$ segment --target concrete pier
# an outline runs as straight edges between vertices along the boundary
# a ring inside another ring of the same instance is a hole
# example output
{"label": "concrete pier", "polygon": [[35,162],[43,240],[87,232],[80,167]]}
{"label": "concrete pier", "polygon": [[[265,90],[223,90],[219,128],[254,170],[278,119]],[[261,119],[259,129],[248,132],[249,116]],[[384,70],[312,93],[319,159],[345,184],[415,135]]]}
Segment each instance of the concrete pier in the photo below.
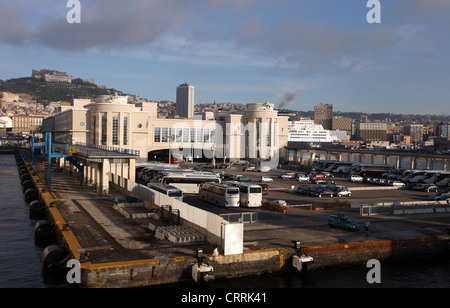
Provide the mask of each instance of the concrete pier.
{"label": "concrete pier", "polygon": [[[81,264],[81,282],[77,285],[84,288],[153,286],[192,281],[191,266],[197,262],[197,250],[201,249],[209,265],[213,266],[215,279],[225,279],[295,270],[292,265],[292,257],[296,252],[291,242],[300,241],[305,253],[315,259],[308,269],[312,270],[325,267],[366,262],[370,259],[387,260],[401,260],[413,257],[449,254],[449,243],[450,213],[407,215],[399,216],[380,215],[371,218],[372,225],[370,235],[362,231],[355,233],[327,227],[327,218],[331,211],[311,211],[294,207],[287,213],[274,212],[263,208],[259,209],[259,222],[244,225],[244,251],[240,254],[224,255],[217,246],[200,237],[195,240],[169,240],[169,236],[161,237],[157,235],[158,229],[162,230],[168,225],[148,215],[144,216],[128,217],[114,208],[121,193],[114,194],[115,185],[111,184],[108,196],[100,195],[95,191],[79,184],[77,179],[61,171],[52,171],[52,188],[45,186],[43,165],[38,163],[33,171],[27,162],[28,171],[34,182],[49,221],[55,225],[58,245],[70,253],[71,258],[79,260],[82,252],[89,252],[89,258]],[[362,224],[366,217],[358,217],[359,211],[349,208],[347,213],[354,220]],[[150,222],[155,228],[149,228]]]}

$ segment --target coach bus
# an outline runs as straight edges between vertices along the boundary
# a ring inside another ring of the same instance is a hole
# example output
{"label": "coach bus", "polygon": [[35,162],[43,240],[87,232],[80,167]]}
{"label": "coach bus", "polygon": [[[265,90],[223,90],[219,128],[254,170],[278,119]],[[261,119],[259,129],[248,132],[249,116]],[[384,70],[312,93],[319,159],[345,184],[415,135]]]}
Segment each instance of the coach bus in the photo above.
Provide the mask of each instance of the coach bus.
{"label": "coach bus", "polygon": [[221,179],[219,175],[215,174],[207,174],[185,173],[169,173],[162,177],[160,182],[165,185],[171,185],[183,191],[184,194],[199,194],[200,186],[204,183],[209,182],[213,182],[220,183]]}
{"label": "coach bus", "polygon": [[239,188],[232,186],[220,183],[212,182],[207,182],[202,184],[199,193],[199,198],[204,201],[214,204],[221,207],[239,207],[240,201]]}
{"label": "coach bus", "polygon": [[262,187],[259,185],[247,183],[243,183],[235,181],[226,181],[222,183],[239,188],[240,194],[240,206],[251,207],[258,207],[262,206]]}
{"label": "coach bus", "polygon": [[183,200],[183,194],[182,190],[170,185],[164,185],[160,183],[148,183],[147,185],[149,188],[159,192],[167,196],[178,200],[182,202]]}
{"label": "coach bus", "polygon": [[378,177],[390,170],[394,168],[395,167],[391,165],[381,164],[363,164],[357,163],[359,164],[354,164],[351,168],[351,174],[359,175],[365,177]]}

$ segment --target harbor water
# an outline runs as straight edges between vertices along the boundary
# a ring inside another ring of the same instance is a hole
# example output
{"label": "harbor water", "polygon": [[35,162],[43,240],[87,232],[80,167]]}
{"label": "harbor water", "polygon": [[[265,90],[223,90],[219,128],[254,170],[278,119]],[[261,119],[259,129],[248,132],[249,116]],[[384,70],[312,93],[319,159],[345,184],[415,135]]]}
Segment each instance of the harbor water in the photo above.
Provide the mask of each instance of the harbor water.
{"label": "harbor water", "polygon": [[[30,219],[28,206],[25,202],[15,159],[13,155],[0,155],[0,248],[0,288],[39,288],[60,287],[64,288],[73,287],[69,284],[49,282],[43,278],[41,256],[43,249],[34,245],[34,226],[36,220]],[[287,275],[273,275],[212,282],[206,287],[215,288],[370,288],[376,287],[385,288],[450,288],[450,261],[447,257],[437,259],[430,259],[410,260],[406,262],[400,262],[381,264],[381,284],[368,284],[366,277],[369,270],[365,265],[321,270],[304,273],[294,273]],[[193,284],[183,284],[178,287],[198,287]]]}

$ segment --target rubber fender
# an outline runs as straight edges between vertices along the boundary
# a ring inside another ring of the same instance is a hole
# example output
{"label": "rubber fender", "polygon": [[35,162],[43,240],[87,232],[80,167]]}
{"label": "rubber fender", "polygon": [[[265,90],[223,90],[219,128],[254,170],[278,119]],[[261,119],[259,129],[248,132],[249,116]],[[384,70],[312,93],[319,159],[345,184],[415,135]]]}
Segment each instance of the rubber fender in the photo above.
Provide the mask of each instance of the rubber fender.
{"label": "rubber fender", "polygon": [[34,231],[35,239],[39,238],[40,239],[54,236],[55,232],[55,226],[47,221],[48,220],[40,220],[35,223],[34,227]]}
{"label": "rubber fender", "polygon": [[68,252],[62,249],[58,246],[58,245],[54,244],[45,248],[42,253],[42,261],[43,265],[45,268],[52,267],[60,267],[65,268],[66,266],[67,260],[69,259],[69,255]]}
{"label": "rubber fender", "polygon": [[34,184],[31,180],[28,180],[24,181],[22,185],[24,186],[22,188],[24,192],[28,190],[29,189],[34,188]]}
{"label": "rubber fender", "polygon": [[31,188],[25,191],[25,200],[28,204],[29,203],[34,200],[37,200],[38,198],[38,192],[33,188]]}
{"label": "rubber fender", "polygon": [[31,180],[31,178],[29,174],[25,174],[21,175],[21,181],[22,183],[28,180]]}
{"label": "rubber fender", "polygon": [[45,207],[39,200],[34,200],[30,202],[29,207],[30,211],[38,213],[38,212],[40,213],[44,211]]}

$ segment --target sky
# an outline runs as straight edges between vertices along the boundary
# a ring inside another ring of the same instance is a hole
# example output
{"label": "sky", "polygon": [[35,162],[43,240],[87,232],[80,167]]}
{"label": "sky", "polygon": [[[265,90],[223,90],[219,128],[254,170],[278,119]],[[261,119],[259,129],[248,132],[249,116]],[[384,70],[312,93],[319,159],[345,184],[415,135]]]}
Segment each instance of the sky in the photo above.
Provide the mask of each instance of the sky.
{"label": "sky", "polygon": [[156,101],[167,100],[175,101],[177,85],[188,82],[195,86],[195,103],[250,103],[271,101],[276,107],[309,112],[318,104],[333,104],[335,112],[450,114],[450,0],[379,0],[381,23],[368,23],[367,16],[372,9],[366,0],[80,0],[80,23],[69,23],[67,17],[73,13],[71,2],[64,0],[0,0],[0,80],[31,76],[32,69],[54,69],[82,79],[94,79],[97,84]]}

